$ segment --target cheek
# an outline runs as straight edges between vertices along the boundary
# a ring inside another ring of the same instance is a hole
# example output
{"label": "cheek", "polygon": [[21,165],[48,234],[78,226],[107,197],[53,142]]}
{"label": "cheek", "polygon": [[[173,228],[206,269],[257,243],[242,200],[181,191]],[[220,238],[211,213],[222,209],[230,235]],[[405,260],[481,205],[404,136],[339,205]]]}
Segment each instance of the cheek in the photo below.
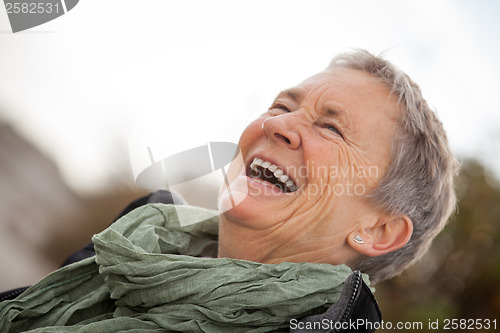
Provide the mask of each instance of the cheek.
{"label": "cheek", "polygon": [[[339,143],[331,143],[327,145],[321,142],[311,143],[311,148],[306,150],[310,153],[306,157],[308,169],[308,176],[310,181],[314,183],[331,184],[342,182],[348,179],[350,175],[349,170],[351,166],[356,164],[356,156],[343,145]],[[321,146],[321,150],[317,148]]]}
{"label": "cheek", "polygon": [[345,186],[349,186],[349,193],[358,197],[366,195],[378,184],[380,174],[379,171],[379,167],[375,164],[369,162],[368,159],[359,152],[349,147],[339,147],[338,157],[339,155],[338,174],[337,179]]}
{"label": "cheek", "polygon": [[261,117],[255,120],[248,125],[243,132],[240,138],[239,143],[239,147],[244,157],[247,153],[251,146],[259,137],[263,136],[262,124],[265,118]]}
{"label": "cheek", "polygon": [[307,157],[309,173],[309,186],[308,190],[310,195],[315,194],[322,197],[319,201],[326,205],[330,205],[332,200],[338,202],[341,197],[359,197],[367,195],[370,189],[377,184],[378,176],[378,168],[369,164],[366,158],[358,152],[342,143],[330,145],[324,149],[316,149]]}

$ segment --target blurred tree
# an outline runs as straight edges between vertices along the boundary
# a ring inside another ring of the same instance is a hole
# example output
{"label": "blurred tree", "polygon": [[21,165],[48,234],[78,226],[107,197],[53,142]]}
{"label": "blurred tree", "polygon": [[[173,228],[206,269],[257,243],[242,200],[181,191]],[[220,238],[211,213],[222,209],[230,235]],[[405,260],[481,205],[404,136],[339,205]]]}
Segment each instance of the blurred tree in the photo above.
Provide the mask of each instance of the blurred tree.
{"label": "blurred tree", "polygon": [[[462,165],[462,169],[456,185],[458,200],[458,210],[444,230],[434,241],[428,253],[417,263],[398,277],[377,285],[376,295],[381,307],[384,319],[393,323],[399,322],[421,321],[424,325],[424,332],[429,321],[440,320],[441,331],[444,319],[497,319],[497,330],[500,325],[500,188],[498,180],[476,160],[465,160]],[[483,330],[472,329],[476,332],[493,332],[495,329]],[[472,332],[468,330],[454,330],[455,332]]]}

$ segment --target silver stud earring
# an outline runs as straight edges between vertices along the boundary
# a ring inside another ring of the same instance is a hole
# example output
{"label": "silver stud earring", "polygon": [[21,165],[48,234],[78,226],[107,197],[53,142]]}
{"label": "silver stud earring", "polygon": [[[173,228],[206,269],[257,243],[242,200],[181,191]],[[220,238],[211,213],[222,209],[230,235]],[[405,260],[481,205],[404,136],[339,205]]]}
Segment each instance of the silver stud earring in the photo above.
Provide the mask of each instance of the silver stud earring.
{"label": "silver stud earring", "polygon": [[356,235],[353,240],[357,243],[361,244],[365,243],[364,242],[360,236],[358,235]]}

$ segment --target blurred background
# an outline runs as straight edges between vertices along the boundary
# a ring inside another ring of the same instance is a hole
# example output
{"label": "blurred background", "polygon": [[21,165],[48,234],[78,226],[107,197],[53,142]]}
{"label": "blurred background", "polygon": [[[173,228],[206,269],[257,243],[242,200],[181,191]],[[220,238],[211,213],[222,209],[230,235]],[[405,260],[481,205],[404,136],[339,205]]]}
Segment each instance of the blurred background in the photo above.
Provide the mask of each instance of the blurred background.
{"label": "blurred background", "polygon": [[[450,318],[496,318],[500,326],[500,111],[500,38],[500,2],[494,0],[390,1],[238,1],[82,0],[72,11],[54,21],[13,35],[5,10],[0,11],[0,291],[31,284],[58,267],[67,256],[87,243],[92,235],[104,229],[130,201],[149,192],[135,184],[137,156],[129,153],[129,147],[137,143],[132,134],[149,129],[145,142],[157,160],[169,154],[215,141],[237,142],[240,133],[249,122],[267,109],[277,93],[324,69],[335,54],[354,48],[363,48],[377,54],[381,52],[416,81],[444,124],[452,149],[464,165],[456,184],[460,201],[458,211],[423,260],[400,276],[377,286],[376,294],[386,321],[423,321]],[[182,196],[192,203],[209,194],[195,190]]]}

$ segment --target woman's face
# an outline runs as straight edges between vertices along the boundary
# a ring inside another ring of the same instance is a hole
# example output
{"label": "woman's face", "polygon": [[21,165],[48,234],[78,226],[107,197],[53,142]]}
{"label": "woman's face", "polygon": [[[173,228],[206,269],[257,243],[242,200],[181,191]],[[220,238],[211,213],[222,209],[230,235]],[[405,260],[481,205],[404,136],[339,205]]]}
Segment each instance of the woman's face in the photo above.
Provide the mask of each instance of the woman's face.
{"label": "woman's face", "polygon": [[[365,198],[376,186],[388,167],[390,160],[391,141],[399,114],[398,102],[389,92],[388,88],[371,76],[361,71],[346,69],[331,69],[313,76],[297,86],[280,93],[269,109],[245,129],[240,139],[239,145],[243,158],[233,162],[228,172],[231,191],[223,188],[219,201],[220,210],[224,212],[221,217],[221,233],[234,227],[260,231],[263,238],[298,248],[328,247],[329,251],[345,243],[346,238],[372,211]],[[244,199],[231,209],[230,197],[239,193]],[[336,253],[341,256],[342,249],[338,247]]]}

